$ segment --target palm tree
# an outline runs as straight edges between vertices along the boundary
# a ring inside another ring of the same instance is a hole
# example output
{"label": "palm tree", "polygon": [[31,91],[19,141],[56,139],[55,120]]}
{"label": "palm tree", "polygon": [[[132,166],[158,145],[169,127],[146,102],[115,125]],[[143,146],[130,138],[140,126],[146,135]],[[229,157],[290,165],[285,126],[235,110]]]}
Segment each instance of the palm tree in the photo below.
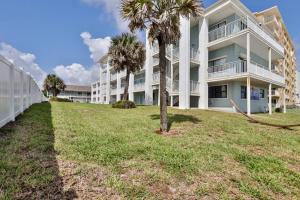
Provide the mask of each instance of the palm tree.
{"label": "palm tree", "polygon": [[58,77],[54,74],[48,74],[45,80],[44,81],[43,87],[45,91],[50,92],[51,92],[54,97],[56,97],[59,93],[65,89],[66,85],[65,85],[63,80]]}
{"label": "palm tree", "polygon": [[122,100],[126,100],[128,99],[128,95],[129,79],[131,73],[134,73],[138,71],[144,66],[146,54],[145,51],[144,44],[138,40],[136,36],[128,33],[123,33],[122,35],[112,38],[111,45],[108,53],[110,57],[111,61],[111,64],[115,71],[119,72],[125,70],[126,70],[126,74],[124,92]]}
{"label": "palm tree", "polygon": [[148,32],[148,39],[151,45],[155,40],[158,41],[159,47],[159,57],[160,79],[160,131],[163,133],[168,131],[167,106],[166,76],[166,47],[167,45],[176,43],[181,37],[180,28],[180,17],[190,18],[190,15],[199,16],[203,14],[203,8],[201,0],[122,0],[121,5],[121,14],[125,20],[129,20],[129,27],[132,32],[139,30],[144,31],[146,28]]}

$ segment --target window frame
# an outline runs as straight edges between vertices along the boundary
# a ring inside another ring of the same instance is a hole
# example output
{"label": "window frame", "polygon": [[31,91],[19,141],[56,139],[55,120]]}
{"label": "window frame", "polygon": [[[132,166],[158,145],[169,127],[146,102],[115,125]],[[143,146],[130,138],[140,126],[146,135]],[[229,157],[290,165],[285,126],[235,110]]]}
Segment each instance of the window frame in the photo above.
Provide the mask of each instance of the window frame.
{"label": "window frame", "polygon": [[[220,85],[216,85],[210,86],[208,88],[208,98],[211,99],[228,99],[228,84],[224,84]],[[223,90],[222,92],[222,87],[225,86],[226,90],[226,97],[221,97],[216,97],[216,93],[213,98],[212,96],[211,98],[210,94],[210,90],[209,92],[210,88],[217,87],[221,87],[221,91],[220,92],[221,96],[222,96]]]}

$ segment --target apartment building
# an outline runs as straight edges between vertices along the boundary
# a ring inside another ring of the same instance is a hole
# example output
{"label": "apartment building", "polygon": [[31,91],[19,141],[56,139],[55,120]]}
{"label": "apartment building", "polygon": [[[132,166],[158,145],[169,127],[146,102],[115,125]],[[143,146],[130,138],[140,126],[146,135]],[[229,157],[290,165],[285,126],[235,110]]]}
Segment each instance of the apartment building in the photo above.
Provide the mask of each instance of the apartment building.
{"label": "apartment building", "polygon": [[91,84],[91,103],[98,104],[102,103],[101,102],[100,100],[101,92],[101,88],[100,81],[98,81]]}
{"label": "apartment building", "polygon": [[66,86],[65,90],[60,93],[57,97],[60,98],[68,99],[74,102],[83,103],[90,103],[91,99],[91,87],[89,86],[70,85],[66,85]]}
{"label": "apartment building", "polygon": [[[273,89],[286,88],[285,74],[275,70],[280,68],[280,63],[285,57],[285,49],[277,40],[266,26],[260,24],[255,15],[238,0],[221,0],[206,9],[203,17],[184,19],[180,20],[181,24],[180,28],[182,36],[178,44],[169,45],[166,50],[167,66],[167,79],[168,105],[183,109],[195,108],[204,109],[213,109],[234,112],[234,108],[230,105],[230,99],[234,100],[241,109],[249,114],[259,112],[271,112],[271,98]],[[159,105],[159,78],[158,55],[159,51],[158,44],[151,45],[146,41],[146,62],[144,67],[140,72],[130,76],[129,99],[134,101],[138,104],[153,105]],[[100,103],[112,103],[122,98],[125,72],[116,73],[110,64],[109,57],[105,55],[100,61]],[[283,97],[282,103],[285,112],[286,105]]]}
{"label": "apartment building", "polygon": [[296,101],[296,54],[294,46],[284,22],[280,12],[277,6],[265,10],[255,14],[260,23],[261,23],[269,28],[271,32],[274,37],[284,48],[284,59],[280,60],[279,59],[278,68],[273,69],[277,72],[285,74],[285,81],[286,87],[283,89],[274,90],[272,99],[273,103],[278,107],[283,105],[284,97],[286,100],[286,105],[295,105]]}

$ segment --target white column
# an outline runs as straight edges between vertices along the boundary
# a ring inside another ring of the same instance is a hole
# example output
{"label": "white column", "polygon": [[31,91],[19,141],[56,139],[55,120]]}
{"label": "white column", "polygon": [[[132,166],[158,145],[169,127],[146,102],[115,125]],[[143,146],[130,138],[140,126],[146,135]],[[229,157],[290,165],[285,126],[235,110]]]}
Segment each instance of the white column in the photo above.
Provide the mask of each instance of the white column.
{"label": "white column", "polygon": [[[146,41],[146,54],[145,71],[145,104],[148,105],[153,105],[153,85],[152,87],[153,79],[153,60],[151,44],[149,43],[148,39]],[[146,34],[147,38],[148,38],[148,31],[147,29]]]}
{"label": "white column", "polygon": [[180,19],[180,25],[181,37],[179,43],[180,52],[179,59],[179,108],[182,109],[189,109],[190,107],[190,20],[182,17]]}
{"label": "white column", "polygon": [[250,77],[247,77],[247,114],[250,115],[251,115],[251,82]]}
{"label": "white column", "polygon": [[10,65],[10,75],[9,73],[10,79],[10,89],[9,87],[10,93],[10,117],[11,121],[15,121],[15,117],[14,104],[14,66],[12,65]]}
{"label": "white column", "polygon": [[[269,87],[269,114],[272,115],[272,85],[270,82]],[[269,64],[268,62],[269,66],[269,71],[272,71],[272,50],[269,46],[268,54],[268,58]]]}
{"label": "white column", "polygon": [[128,89],[129,96],[128,96],[130,101],[134,101],[134,75],[132,74],[130,74],[129,85],[129,91]]}
{"label": "white column", "polygon": [[107,63],[107,67],[106,82],[106,102],[104,103],[109,104],[110,102],[110,84],[111,86],[110,81],[110,68],[109,57]]}
{"label": "white column", "polygon": [[200,61],[200,66],[198,71],[199,83],[200,83],[199,87],[200,91],[199,106],[200,109],[208,109],[208,85],[207,81],[208,77],[208,47],[207,49],[208,41],[208,23],[206,18],[203,18],[203,19],[199,21],[199,41]]}
{"label": "white column", "polygon": [[251,71],[249,70],[251,61],[251,46],[250,33],[247,33],[247,72]]}
{"label": "white column", "polygon": [[121,89],[121,78],[120,73],[117,73],[117,91],[116,100],[119,101],[121,100],[121,96],[120,98],[122,92]]}
{"label": "white column", "polygon": [[286,113],[287,112],[286,107],[286,90],[284,87],[283,92],[283,112]]}
{"label": "white column", "polygon": [[269,114],[272,115],[272,85],[270,82],[269,87],[269,100],[268,98],[269,102]]}
{"label": "white column", "polygon": [[173,81],[174,77],[173,72],[174,72],[173,59],[173,47],[174,49],[173,45],[170,45],[171,51],[171,62],[170,60],[171,66],[171,82],[169,94],[170,98],[170,104],[172,108],[173,106]]}

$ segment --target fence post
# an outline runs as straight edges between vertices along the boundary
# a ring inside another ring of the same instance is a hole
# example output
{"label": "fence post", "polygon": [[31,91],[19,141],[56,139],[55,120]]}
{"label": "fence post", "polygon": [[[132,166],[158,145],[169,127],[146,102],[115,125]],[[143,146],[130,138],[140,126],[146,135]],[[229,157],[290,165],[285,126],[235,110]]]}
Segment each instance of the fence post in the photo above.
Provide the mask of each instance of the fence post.
{"label": "fence post", "polygon": [[15,121],[15,117],[14,104],[14,66],[12,65],[10,65],[10,72],[9,76],[10,84],[10,117],[11,121]]}
{"label": "fence post", "polygon": [[25,112],[24,111],[24,72],[22,68],[20,73],[21,75],[21,85],[20,89],[21,87],[21,92],[20,96],[21,100],[20,103],[21,101],[21,113]]}

